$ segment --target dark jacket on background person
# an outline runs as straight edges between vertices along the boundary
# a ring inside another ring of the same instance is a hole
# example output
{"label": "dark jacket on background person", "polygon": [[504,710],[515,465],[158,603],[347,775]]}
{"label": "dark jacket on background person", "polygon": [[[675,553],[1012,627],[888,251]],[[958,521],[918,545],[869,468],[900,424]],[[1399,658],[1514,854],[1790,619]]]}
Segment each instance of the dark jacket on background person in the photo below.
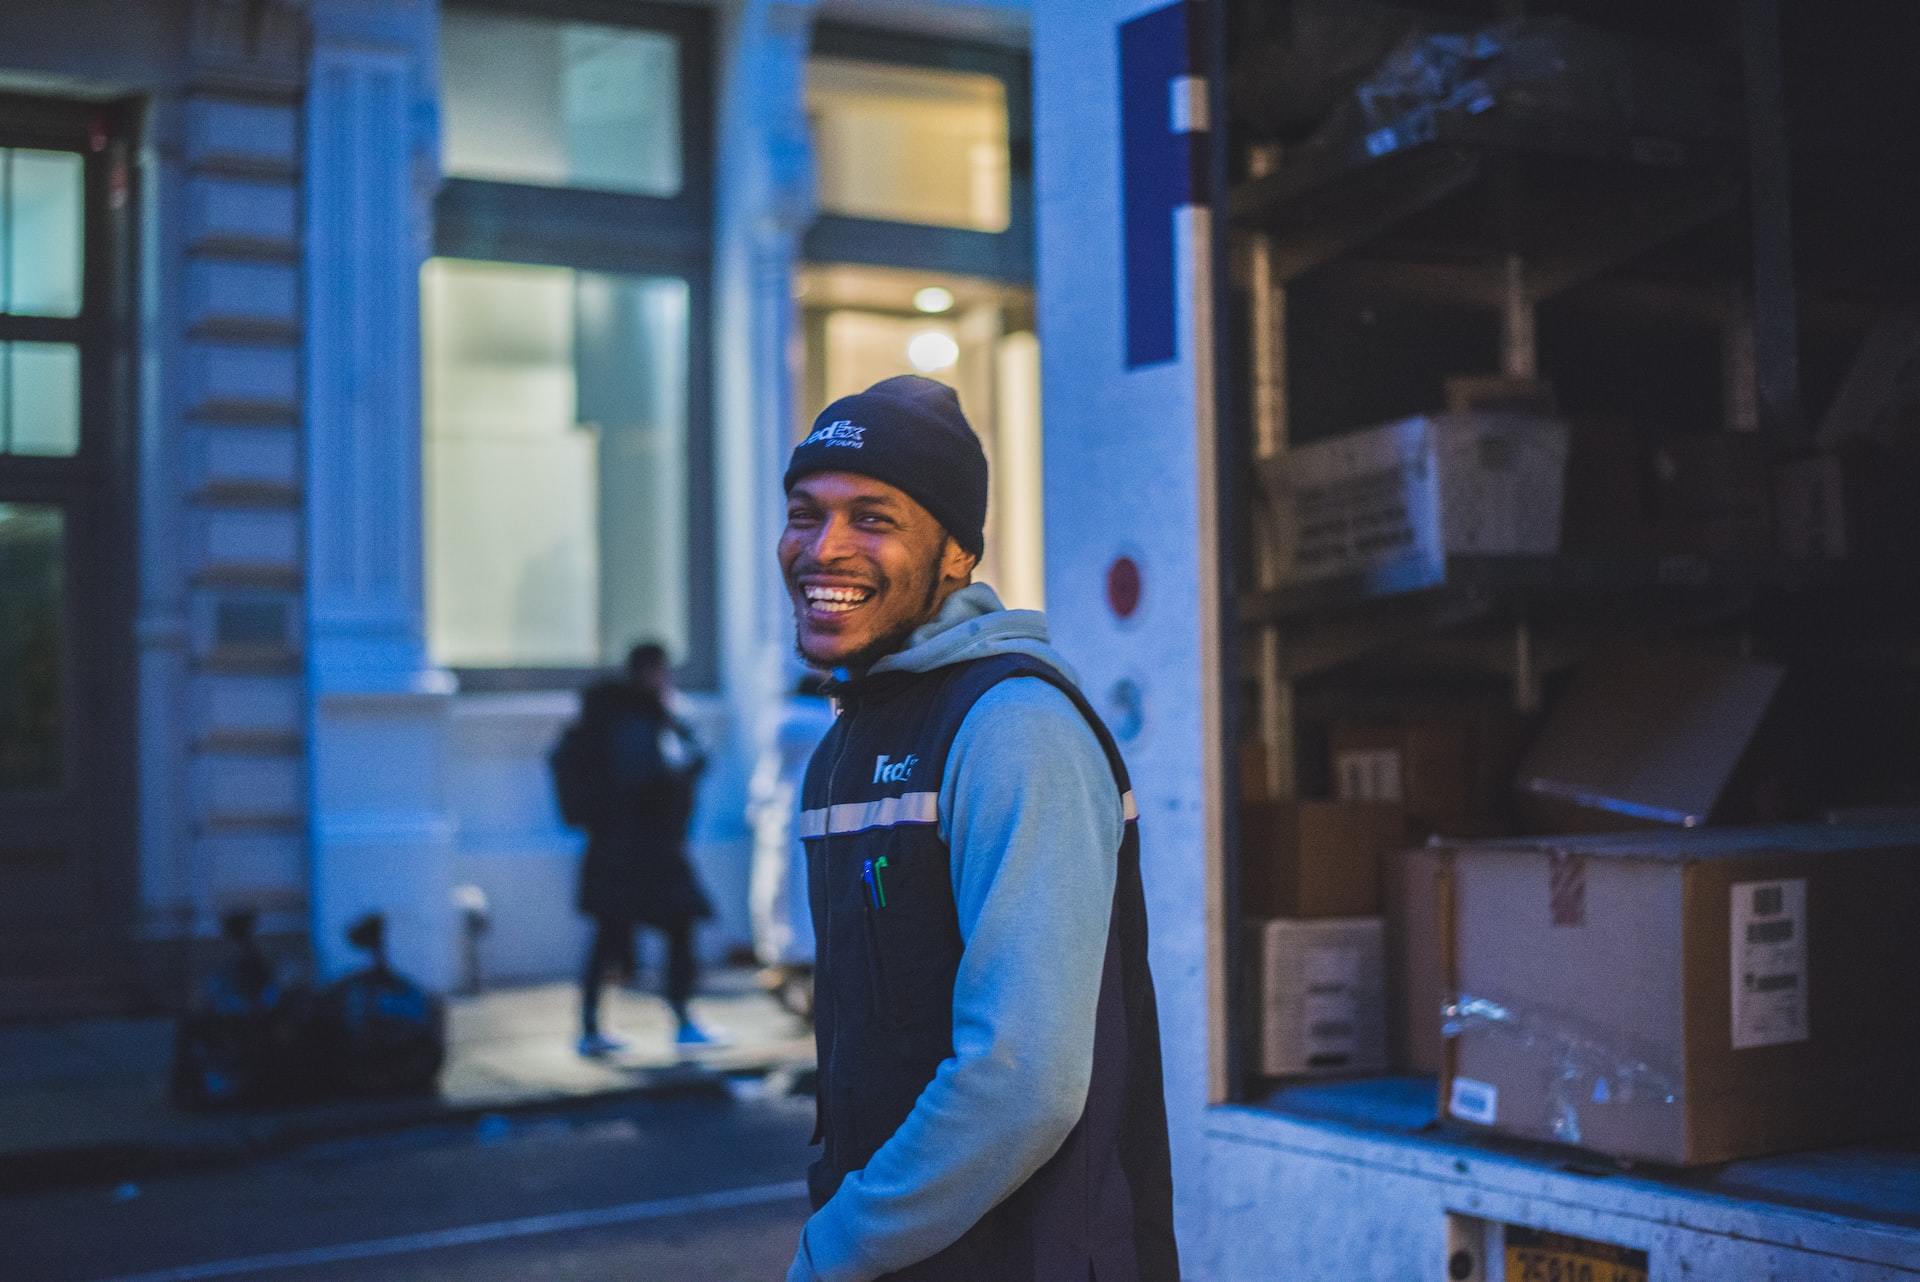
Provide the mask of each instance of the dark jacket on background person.
{"label": "dark jacket on background person", "polygon": [[598,919],[661,927],[712,916],[712,909],[687,859],[685,845],[695,800],[695,784],[706,763],[689,728],[656,698],[623,681],[605,681],[583,693],[579,726],[591,772],[590,809],[586,824],[589,839],[579,875],[578,908]]}

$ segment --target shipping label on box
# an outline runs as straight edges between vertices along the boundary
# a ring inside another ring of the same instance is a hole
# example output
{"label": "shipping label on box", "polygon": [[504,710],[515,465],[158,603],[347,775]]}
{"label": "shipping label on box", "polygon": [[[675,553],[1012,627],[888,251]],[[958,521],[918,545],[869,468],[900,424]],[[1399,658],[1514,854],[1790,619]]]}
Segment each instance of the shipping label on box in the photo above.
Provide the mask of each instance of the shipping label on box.
{"label": "shipping label on box", "polygon": [[1363,973],[1362,952],[1357,948],[1334,945],[1310,947],[1305,950],[1303,973],[1305,995],[1298,1038],[1309,1068],[1339,1068],[1351,1065],[1359,1051]]}
{"label": "shipping label on box", "polygon": [[1805,1041],[1810,1036],[1806,938],[1806,879],[1797,878],[1774,881],[1735,883],[1731,888],[1732,1046],[1737,1050]]}
{"label": "shipping label on box", "polygon": [[1457,1076],[1451,1080],[1448,1099],[1448,1113],[1453,1117],[1480,1125],[1494,1126],[1498,1119],[1498,1089],[1494,1084]]}

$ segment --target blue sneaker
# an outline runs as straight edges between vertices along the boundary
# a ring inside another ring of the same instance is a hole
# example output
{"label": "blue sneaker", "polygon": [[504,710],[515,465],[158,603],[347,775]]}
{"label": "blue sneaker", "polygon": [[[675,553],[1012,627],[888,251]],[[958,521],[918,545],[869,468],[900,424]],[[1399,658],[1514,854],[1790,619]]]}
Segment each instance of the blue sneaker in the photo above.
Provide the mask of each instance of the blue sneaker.
{"label": "blue sneaker", "polygon": [[595,1032],[583,1035],[577,1043],[577,1051],[580,1056],[588,1058],[597,1058],[627,1050],[629,1043],[622,1039]]}
{"label": "blue sneaker", "polygon": [[676,1045],[683,1047],[712,1047],[723,1046],[728,1043],[724,1037],[709,1032],[690,1018],[684,1018],[680,1021],[675,1038]]}

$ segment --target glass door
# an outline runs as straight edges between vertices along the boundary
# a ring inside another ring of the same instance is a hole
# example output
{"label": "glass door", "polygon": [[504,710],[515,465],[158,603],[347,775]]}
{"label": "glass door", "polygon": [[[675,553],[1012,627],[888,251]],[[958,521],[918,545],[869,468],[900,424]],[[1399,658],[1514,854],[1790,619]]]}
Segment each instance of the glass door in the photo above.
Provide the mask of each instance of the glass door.
{"label": "glass door", "polygon": [[127,211],[129,169],[111,109],[0,98],[0,1012],[32,1011],[36,992],[104,979],[127,942],[133,885],[131,744],[130,513],[114,436],[120,360],[114,341],[115,223]]}

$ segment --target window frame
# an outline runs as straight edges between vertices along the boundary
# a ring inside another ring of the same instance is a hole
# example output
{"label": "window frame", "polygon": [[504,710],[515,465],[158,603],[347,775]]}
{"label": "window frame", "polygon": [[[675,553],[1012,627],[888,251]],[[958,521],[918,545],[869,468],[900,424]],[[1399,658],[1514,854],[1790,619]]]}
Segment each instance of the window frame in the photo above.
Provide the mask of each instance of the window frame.
{"label": "window frame", "polygon": [[993,232],[867,218],[821,211],[806,234],[801,257],[813,264],[843,263],[939,272],[1031,287],[1034,280],[1033,156],[1030,58],[1023,51],[825,21],[816,24],[808,58],[827,57],[892,66],[986,74],[1000,80],[1005,87],[1007,108],[1009,221],[1006,230]]}
{"label": "window frame", "polygon": [[107,470],[111,417],[118,402],[113,386],[119,313],[125,309],[117,276],[122,270],[110,201],[110,150],[126,131],[122,111],[108,105],[75,104],[0,93],[0,148],[52,150],[78,154],[82,160],[82,274],[80,310],[71,318],[0,313],[0,340],[73,344],[80,356],[80,442],[72,455],[0,454],[0,481],[56,483],[96,478]]}
{"label": "window frame", "polygon": [[[709,12],[688,6],[592,0],[457,0],[451,10],[556,22],[587,22],[671,35],[677,41],[682,153],[680,193],[671,197],[471,178],[447,178],[436,199],[432,254],[439,257],[682,279],[688,288],[687,379],[687,650],[676,669],[679,685],[691,691],[714,691],[720,682],[712,363],[713,24]],[[619,664],[619,655],[598,666],[451,667],[463,690],[527,691],[577,689]]]}

